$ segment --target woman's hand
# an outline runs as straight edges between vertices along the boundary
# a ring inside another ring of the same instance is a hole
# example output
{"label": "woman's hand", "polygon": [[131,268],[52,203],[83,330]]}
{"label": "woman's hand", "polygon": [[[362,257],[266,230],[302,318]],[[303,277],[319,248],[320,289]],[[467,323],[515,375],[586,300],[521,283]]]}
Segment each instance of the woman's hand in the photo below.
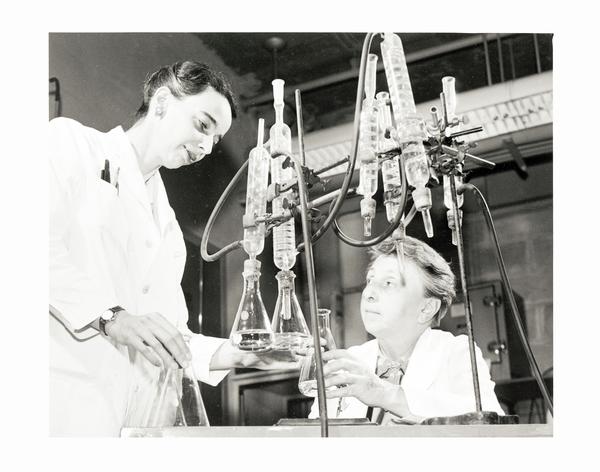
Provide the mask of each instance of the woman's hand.
{"label": "woman's hand", "polygon": [[145,315],[135,316],[124,310],[118,313],[115,320],[106,324],[105,330],[108,337],[120,344],[125,345],[138,351],[150,362],[158,367],[165,366],[171,368],[177,368],[179,363],[182,367],[187,367],[191,358],[191,353],[181,334],[168,320],[158,313],[150,313]]}
{"label": "woman's hand", "polygon": [[211,370],[219,370],[235,368],[252,368],[266,370],[299,369],[300,365],[300,359],[295,352],[271,350],[264,352],[259,352],[241,351],[228,340],[221,345],[214,354],[209,365]]}
{"label": "woman's hand", "polygon": [[401,387],[380,378],[366,365],[362,361],[345,350],[339,349],[323,353],[325,385],[338,387],[327,392],[327,397],[332,398],[352,396],[369,406],[379,407],[392,412],[399,416],[406,416],[410,414],[404,393]]}

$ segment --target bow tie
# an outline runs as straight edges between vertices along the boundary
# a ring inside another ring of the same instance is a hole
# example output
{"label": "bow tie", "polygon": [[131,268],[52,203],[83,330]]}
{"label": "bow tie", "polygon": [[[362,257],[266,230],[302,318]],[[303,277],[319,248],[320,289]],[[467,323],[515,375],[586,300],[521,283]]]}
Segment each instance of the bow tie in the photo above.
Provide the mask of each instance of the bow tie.
{"label": "bow tie", "polygon": [[392,360],[380,355],[377,362],[377,375],[382,378],[394,383],[399,383],[402,377],[405,373],[402,363]]}

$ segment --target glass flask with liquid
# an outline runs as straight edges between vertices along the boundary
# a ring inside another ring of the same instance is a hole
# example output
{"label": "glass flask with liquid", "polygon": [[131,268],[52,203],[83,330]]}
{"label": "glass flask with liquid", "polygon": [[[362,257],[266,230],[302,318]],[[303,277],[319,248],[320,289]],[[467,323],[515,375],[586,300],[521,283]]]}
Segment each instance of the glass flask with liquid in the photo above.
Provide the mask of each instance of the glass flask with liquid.
{"label": "glass flask with liquid", "polygon": [[244,263],[243,279],[244,279],[243,293],[233,325],[230,337],[231,343],[240,350],[258,352],[271,350],[273,342],[273,334],[265,307],[261,297],[259,283],[261,262],[255,259],[247,259]]}
{"label": "glass flask with liquid", "polygon": [[272,323],[272,328],[274,335],[274,348],[278,350],[288,350],[292,351],[306,348],[310,338],[310,333],[301,308],[294,290],[294,280],[296,276],[292,271],[286,270],[282,270],[276,274],[279,290]]}
{"label": "glass flask with liquid", "polygon": [[[317,397],[316,362],[314,354],[314,348],[310,348],[302,363],[299,378],[298,386],[299,390],[303,395],[311,397]],[[320,337],[326,340],[326,345],[322,348],[326,351],[336,349],[336,345],[330,327],[330,309],[318,309],[318,328]],[[326,388],[326,390],[332,390],[337,387],[334,386]]]}

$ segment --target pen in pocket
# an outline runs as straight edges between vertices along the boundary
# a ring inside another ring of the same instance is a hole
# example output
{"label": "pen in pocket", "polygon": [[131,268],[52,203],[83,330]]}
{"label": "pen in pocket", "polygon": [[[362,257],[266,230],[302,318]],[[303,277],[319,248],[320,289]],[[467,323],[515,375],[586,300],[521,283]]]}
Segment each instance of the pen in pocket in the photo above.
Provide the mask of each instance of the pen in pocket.
{"label": "pen in pocket", "polygon": [[109,163],[108,159],[105,159],[104,168],[101,172],[101,179],[109,183],[111,183],[110,180],[110,172]]}

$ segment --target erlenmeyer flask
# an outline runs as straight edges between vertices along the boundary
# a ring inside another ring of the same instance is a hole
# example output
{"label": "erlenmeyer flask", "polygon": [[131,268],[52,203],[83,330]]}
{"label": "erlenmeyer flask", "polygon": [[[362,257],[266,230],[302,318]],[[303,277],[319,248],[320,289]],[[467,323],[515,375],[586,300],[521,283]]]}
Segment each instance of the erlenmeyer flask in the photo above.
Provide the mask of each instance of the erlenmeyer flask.
{"label": "erlenmeyer flask", "polygon": [[[208,417],[201,396],[199,385],[191,365],[186,368],[175,368],[157,367],[151,364],[142,356],[136,356],[134,367],[134,374],[124,427],[132,427],[153,428],[179,426],[209,426]],[[184,334],[184,339],[187,343],[190,338]]]}
{"label": "erlenmeyer flask", "polygon": [[178,374],[180,378],[179,384],[181,388],[176,416],[174,426],[210,426],[208,418],[201,395],[199,384],[193,370],[191,365],[184,369],[179,369]]}
{"label": "erlenmeyer flask", "polygon": [[279,291],[272,323],[272,328],[274,335],[275,349],[282,350],[294,350],[306,348],[310,335],[303,313],[295,293],[294,284],[295,274],[289,270],[282,270],[276,274]]}
{"label": "erlenmeyer flask", "polygon": [[[316,364],[314,353],[314,348],[310,348],[302,364],[299,379],[298,386],[299,390],[304,396],[317,397]],[[336,345],[330,327],[330,323],[329,319],[330,313],[330,309],[318,309],[318,322],[319,336],[327,341],[326,345],[322,348],[326,351],[336,349]],[[335,386],[326,388],[326,390],[332,390],[336,388]]]}
{"label": "erlenmeyer flask", "polygon": [[231,343],[241,350],[259,352],[271,349],[273,342],[273,334],[265,307],[260,294],[259,280],[261,262],[255,259],[247,259],[244,263],[244,269],[243,273],[244,285],[242,297],[234,322],[230,336]]}

